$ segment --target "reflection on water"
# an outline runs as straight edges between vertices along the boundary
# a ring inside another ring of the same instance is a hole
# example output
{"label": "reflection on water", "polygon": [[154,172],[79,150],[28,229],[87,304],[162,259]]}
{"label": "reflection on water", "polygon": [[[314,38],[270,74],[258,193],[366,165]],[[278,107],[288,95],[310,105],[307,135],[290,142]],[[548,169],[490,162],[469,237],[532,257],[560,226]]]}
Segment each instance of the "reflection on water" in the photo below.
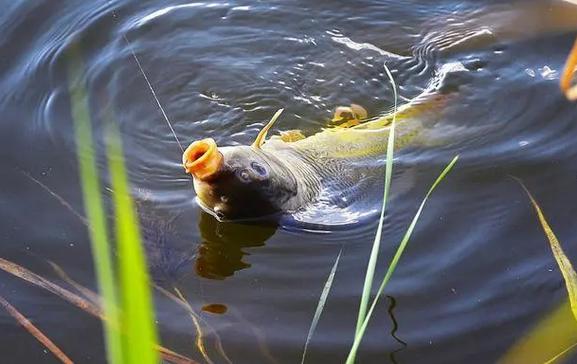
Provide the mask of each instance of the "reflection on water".
{"label": "reflection on water", "polygon": [[244,262],[243,257],[248,254],[242,250],[245,248],[262,246],[277,230],[277,226],[257,225],[250,225],[238,223],[220,222],[209,214],[203,211],[200,216],[199,223],[199,229],[201,237],[201,241],[198,247],[198,254],[195,261],[195,270],[197,274],[203,277],[213,279],[223,279],[233,275],[236,271],[250,267],[250,264]]}
{"label": "reflection on water", "polygon": [[394,364],[398,364],[398,360],[396,359],[397,355],[401,352],[407,347],[407,343],[397,336],[397,332],[399,328],[398,323],[394,315],[394,311],[397,304],[396,299],[392,296],[386,295],[390,302],[389,301],[388,313],[392,322],[392,326],[390,334],[399,344],[399,348],[396,349],[389,352],[389,357],[390,361]]}
{"label": "reflection on water", "polygon": [[188,247],[182,247],[175,243],[178,239],[173,222],[177,217],[167,219],[157,215],[141,201],[139,205],[143,235],[152,276],[157,283],[166,284],[171,284],[183,279],[188,275],[193,272],[204,278],[220,280],[231,276],[237,271],[251,267],[243,259],[247,254],[245,248],[263,246],[267,240],[274,234],[277,229],[276,225],[267,225],[220,222],[208,213],[201,211],[198,227],[200,235],[199,241],[189,242]]}

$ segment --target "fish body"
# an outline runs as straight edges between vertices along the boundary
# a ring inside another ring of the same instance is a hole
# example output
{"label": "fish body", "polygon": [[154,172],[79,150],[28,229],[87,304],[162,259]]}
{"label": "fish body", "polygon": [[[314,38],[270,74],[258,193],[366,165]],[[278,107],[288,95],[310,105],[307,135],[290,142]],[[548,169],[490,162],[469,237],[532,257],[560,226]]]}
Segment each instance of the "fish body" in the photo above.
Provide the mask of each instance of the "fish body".
{"label": "fish body", "polygon": [[[289,215],[300,221],[315,220],[332,212],[339,211],[345,214],[347,222],[357,214],[352,207],[367,198],[376,186],[382,186],[384,166],[388,137],[393,119],[395,119],[395,150],[417,143],[421,132],[439,120],[441,111],[449,95],[427,91],[399,108],[396,112],[349,127],[338,127],[326,128],[308,137],[284,138],[280,135],[265,140],[266,132],[280,113],[265,127],[253,145],[217,148],[213,139],[207,139],[193,143],[185,152],[183,158],[184,168],[193,175],[195,188],[200,205],[220,220],[240,220],[283,215]],[[331,219],[338,224],[333,217],[320,222],[329,224]]]}
{"label": "fish body", "polygon": [[[303,139],[287,143],[292,148],[308,155],[334,159],[360,159],[377,156],[381,156],[386,152],[388,135],[393,118],[393,113],[349,128],[329,128]],[[395,150],[412,143],[419,134],[425,127],[438,120],[439,111],[446,102],[448,96],[438,93],[427,93],[419,96],[409,103],[402,105],[394,115],[396,120],[395,137]],[[279,138],[273,138],[263,145],[263,150],[271,151],[282,148],[275,143]]]}
{"label": "fish body", "polygon": [[[368,213],[366,201],[381,194],[384,180],[384,162],[386,157],[387,143],[394,114],[389,114],[349,128],[328,128],[301,140],[287,143],[274,136],[262,146],[262,150],[280,160],[286,161],[286,167],[291,169],[299,182],[299,197],[296,203],[287,205],[283,211],[291,213],[297,220],[321,222],[324,226],[357,220],[356,216]],[[423,131],[433,126],[440,118],[442,109],[449,97],[443,94],[427,93],[400,107],[395,114],[395,141],[394,150],[397,151],[405,147],[420,145]],[[328,211],[337,213],[326,214]]]}

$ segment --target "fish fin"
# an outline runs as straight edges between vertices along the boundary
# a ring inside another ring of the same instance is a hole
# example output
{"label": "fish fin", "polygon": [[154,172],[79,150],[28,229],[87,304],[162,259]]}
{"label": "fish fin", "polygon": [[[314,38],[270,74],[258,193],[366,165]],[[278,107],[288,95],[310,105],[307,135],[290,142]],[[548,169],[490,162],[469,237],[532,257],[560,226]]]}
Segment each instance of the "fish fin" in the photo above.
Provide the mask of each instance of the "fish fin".
{"label": "fish fin", "polygon": [[282,131],[280,133],[280,139],[285,142],[289,143],[290,142],[294,142],[303,139],[305,139],[305,137],[301,130],[297,129],[292,129],[294,130]]}
{"label": "fish fin", "polygon": [[275,113],[271,119],[261,130],[257,136],[255,140],[251,146],[255,148],[260,149],[262,145],[265,141],[268,130],[270,129],[279,117],[284,110],[285,109],[281,108]]}
{"label": "fish fin", "polygon": [[339,123],[336,127],[341,127],[346,128],[358,125],[362,122],[360,121],[367,118],[368,114],[365,108],[357,104],[352,104],[349,106],[340,106],[335,109],[334,115],[331,121],[332,124]]}
{"label": "fish fin", "polygon": [[359,125],[361,123],[359,120],[355,119],[351,119],[347,121],[335,126],[337,128],[348,128]]}
{"label": "fish fin", "polygon": [[351,104],[350,107],[354,115],[357,120],[363,120],[367,118],[368,117],[368,113],[366,109],[362,106],[357,104]]}

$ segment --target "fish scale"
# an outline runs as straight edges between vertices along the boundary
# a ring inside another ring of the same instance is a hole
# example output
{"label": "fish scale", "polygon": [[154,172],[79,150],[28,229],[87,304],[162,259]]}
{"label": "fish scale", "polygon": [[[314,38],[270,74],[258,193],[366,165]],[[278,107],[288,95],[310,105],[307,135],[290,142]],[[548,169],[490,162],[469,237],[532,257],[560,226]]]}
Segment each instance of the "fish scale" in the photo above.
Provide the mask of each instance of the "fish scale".
{"label": "fish scale", "polygon": [[[382,185],[384,166],[383,160],[386,154],[387,142],[393,115],[391,114],[348,128],[329,128],[303,139],[291,142],[285,142],[274,136],[263,145],[263,151],[274,155],[288,165],[293,166],[292,170],[301,184],[300,194],[306,203],[300,204],[299,209],[306,209],[312,206],[333,206],[339,208],[345,208],[367,197],[370,191],[374,191],[376,186]],[[400,107],[395,116],[395,151],[415,142],[421,132],[439,119],[441,109],[447,101],[448,95],[427,92],[419,96],[409,103]]]}
{"label": "fish scale", "polygon": [[384,163],[389,135],[394,119],[396,136],[394,149],[416,144],[420,133],[438,121],[440,113],[450,94],[427,91],[410,102],[398,108],[394,114],[388,114],[351,127],[340,126],[324,129],[306,138],[300,131],[291,131],[294,138],[286,139],[279,135],[266,140],[267,133],[281,114],[282,110],[277,111],[271,119],[263,128],[250,146],[233,146],[218,148],[215,141],[209,138],[193,142],[183,154],[183,164],[187,172],[193,174],[194,187],[202,207],[221,220],[232,219],[238,220],[269,216],[276,219],[277,214],[305,223],[312,221],[317,225],[339,225],[358,220],[374,211],[373,203],[383,184]]}

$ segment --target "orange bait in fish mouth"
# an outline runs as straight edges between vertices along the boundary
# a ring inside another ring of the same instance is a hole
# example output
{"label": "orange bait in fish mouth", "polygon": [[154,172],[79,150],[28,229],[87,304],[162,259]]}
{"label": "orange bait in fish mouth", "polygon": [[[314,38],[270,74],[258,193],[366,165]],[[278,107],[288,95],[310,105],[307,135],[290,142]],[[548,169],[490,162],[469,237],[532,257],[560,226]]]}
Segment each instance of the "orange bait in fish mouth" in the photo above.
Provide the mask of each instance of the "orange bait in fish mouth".
{"label": "orange bait in fish mouth", "polygon": [[186,172],[191,174],[197,179],[204,180],[215,174],[219,169],[223,162],[223,156],[218,149],[215,141],[211,138],[206,138],[192,143],[183,153],[183,165]]}

